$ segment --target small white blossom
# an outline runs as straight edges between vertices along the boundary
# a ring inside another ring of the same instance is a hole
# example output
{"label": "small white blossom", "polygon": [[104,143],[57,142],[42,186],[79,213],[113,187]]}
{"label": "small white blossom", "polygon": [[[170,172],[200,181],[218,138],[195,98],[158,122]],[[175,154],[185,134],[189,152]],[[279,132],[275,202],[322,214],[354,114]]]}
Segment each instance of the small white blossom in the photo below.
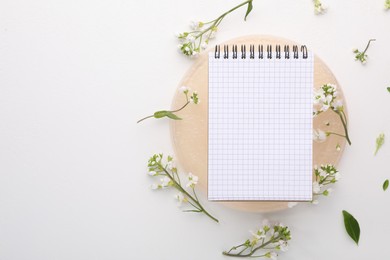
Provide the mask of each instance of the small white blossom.
{"label": "small white blossom", "polygon": [[168,187],[171,183],[171,182],[170,178],[169,178],[165,176],[165,177],[160,179],[161,183],[161,187],[163,188]]}
{"label": "small white blossom", "polygon": [[201,29],[203,27],[204,23],[199,21],[191,21],[190,24],[191,29],[196,30],[194,31]]}
{"label": "small white blossom", "polygon": [[190,88],[186,86],[182,86],[179,88],[179,92],[182,93],[184,93],[185,94],[189,92]]}
{"label": "small white blossom", "polygon": [[154,171],[150,171],[147,173],[151,176],[154,176],[158,173]]}
{"label": "small white blossom", "polygon": [[342,111],[343,109],[343,102],[340,100],[335,100],[337,101],[333,102],[333,109],[338,111]]}
{"label": "small white blossom", "polygon": [[269,258],[273,260],[277,260],[277,256],[278,256],[276,252],[267,252],[264,256],[267,258]]}
{"label": "small white blossom", "polygon": [[319,193],[321,189],[321,185],[316,181],[314,181],[313,184],[313,193]]}
{"label": "small white blossom", "polygon": [[313,130],[313,140],[319,142],[324,142],[326,140],[327,136],[327,134],[323,131],[319,129],[315,130]]}
{"label": "small white blossom", "polygon": [[182,192],[180,192],[176,194],[175,197],[175,198],[178,202],[178,206],[181,206],[183,202],[187,202],[187,199]]}
{"label": "small white blossom", "polygon": [[336,181],[340,180],[341,176],[339,172],[338,172],[336,173],[335,173],[334,177]]}
{"label": "small white blossom", "polygon": [[201,44],[201,48],[204,49],[206,49],[208,46],[208,44],[204,42]]}
{"label": "small white blossom", "polygon": [[198,177],[194,175],[190,172],[188,175],[188,184],[187,182],[186,187],[194,187],[198,182]]}
{"label": "small white blossom", "polygon": [[288,246],[287,242],[281,239],[280,241],[279,239],[279,246],[281,251],[286,252],[288,250]]}
{"label": "small white blossom", "polygon": [[316,200],[312,200],[312,204],[317,205],[319,204],[319,201],[315,199]]}

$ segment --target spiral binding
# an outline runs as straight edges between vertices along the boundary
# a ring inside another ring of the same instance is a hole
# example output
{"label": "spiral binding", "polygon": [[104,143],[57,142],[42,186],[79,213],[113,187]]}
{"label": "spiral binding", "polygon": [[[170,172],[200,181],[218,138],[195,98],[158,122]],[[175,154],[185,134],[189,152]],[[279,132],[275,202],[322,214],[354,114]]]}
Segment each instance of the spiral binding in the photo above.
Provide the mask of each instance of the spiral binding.
{"label": "spiral binding", "polygon": [[[283,56],[285,60],[290,58],[297,59],[299,58],[299,51],[302,53],[302,58],[307,60],[308,56],[308,51],[306,45],[302,45],[299,50],[298,45],[292,45],[292,55],[290,55],[290,45],[284,45],[282,51],[281,45],[275,45],[275,58],[280,60]],[[273,59],[273,45],[266,45],[266,59]],[[258,59],[264,59],[264,48],[262,44],[259,44],[257,47],[258,56],[257,54]],[[221,58],[221,49],[220,45],[215,45],[215,52],[214,56],[216,60]],[[223,45],[223,59],[229,59],[229,45]],[[240,59],[246,59],[247,57],[246,45],[240,45],[241,54]],[[255,45],[249,45],[249,59],[255,59]],[[237,45],[232,45],[232,58],[237,60],[238,56],[238,49]]]}

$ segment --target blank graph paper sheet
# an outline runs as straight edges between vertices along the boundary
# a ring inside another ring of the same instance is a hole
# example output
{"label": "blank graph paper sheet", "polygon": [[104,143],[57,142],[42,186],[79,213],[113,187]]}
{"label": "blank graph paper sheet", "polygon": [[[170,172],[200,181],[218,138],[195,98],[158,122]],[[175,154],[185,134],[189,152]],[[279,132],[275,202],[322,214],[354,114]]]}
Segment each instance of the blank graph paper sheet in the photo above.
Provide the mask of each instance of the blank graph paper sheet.
{"label": "blank graph paper sheet", "polygon": [[249,52],[243,60],[239,52],[237,59],[232,59],[232,52],[228,59],[220,58],[214,58],[214,51],[209,57],[208,166],[208,200],[254,200],[283,201],[312,201],[312,171],[313,73],[313,55],[309,52],[308,57],[304,59],[301,52],[298,59],[285,59],[284,54],[280,59],[276,59],[274,52],[271,59],[249,58]]}

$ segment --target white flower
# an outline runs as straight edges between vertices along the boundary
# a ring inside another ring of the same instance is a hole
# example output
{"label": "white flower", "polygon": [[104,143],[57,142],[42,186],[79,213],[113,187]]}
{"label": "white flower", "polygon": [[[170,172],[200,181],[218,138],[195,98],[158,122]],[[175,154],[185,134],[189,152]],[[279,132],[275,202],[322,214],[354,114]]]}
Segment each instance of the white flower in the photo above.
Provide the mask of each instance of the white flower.
{"label": "white flower", "polygon": [[187,202],[187,200],[185,196],[184,196],[182,192],[177,193],[175,196],[175,200],[176,198],[179,204],[180,207],[183,202]]}
{"label": "white flower", "polygon": [[318,169],[319,175],[320,176],[324,178],[329,175],[327,172],[322,169]]}
{"label": "white flower", "polygon": [[277,256],[278,256],[276,252],[267,252],[264,256],[267,258],[269,258],[273,260],[277,260]]}
{"label": "white flower", "polygon": [[186,186],[187,187],[194,187],[198,182],[198,177],[194,175],[190,172],[188,175],[188,182]]}
{"label": "white flower", "polygon": [[336,181],[340,180],[341,176],[339,172],[337,172],[336,174],[335,172],[334,178]]}
{"label": "white flower", "polygon": [[291,208],[296,207],[294,206],[298,205],[298,202],[288,202],[288,207]]}
{"label": "white flower", "polygon": [[207,43],[203,42],[200,46],[203,50],[207,48]]}
{"label": "white flower", "polygon": [[327,136],[327,134],[323,131],[319,129],[315,130],[313,130],[313,140],[319,142],[324,142],[326,140]]}
{"label": "white flower", "polygon": [[160,179],[161,183],[161,187],[164,188],[169,186],[171,181],[170,178],[169,178],[165,176],[165,177]]}
{"label": "white flower", "polygon": [[195,37],[191,35],[188,35],[186,38],[187,43],[188,42],[193,43],[195,42]]}
{"label": "white flower", "polygon": [[158,173],[154,171],[150,171],[147,173],[151,176],[154,176]]}
{"label": "white flower", "polygon": [[288,250],[288,246],[287,242],[281,239],[280,241],[279,239],[279,244],[280,250],[284,252]]}
{"label": "white flower", "polygon": [[190,24],[191,29],[196,30],[198,30],[203,27],[204,24],[202,22],[198,21],[191,21]]}
{"label": "white flower", "polygon": [[186,86],[182,86],[179,88],[179,92],[182,93],[189,93],[187,92],[191,89],[190,88]]}
{"label": "white flower", "polygon": [[337,101],[333,102],[333,109],[338,111],[342,111],[343,107],[343,104],[341,100],[335,100]]}
{"label": "white flower", "polygon": [[313,184],[313,193],[319,193],[321,189],[321,185],[316,181],[314,181]]}
{"label": "white flower", "polygon": [[158,189],[159,187],[159,185],[154,183],[154,184],[151,185],[151,189],[154,190]]}
{"label": "white flower", "polygon": [[312,204],[317,205],[319,204],[319,201],[317,200],[312,200]]}

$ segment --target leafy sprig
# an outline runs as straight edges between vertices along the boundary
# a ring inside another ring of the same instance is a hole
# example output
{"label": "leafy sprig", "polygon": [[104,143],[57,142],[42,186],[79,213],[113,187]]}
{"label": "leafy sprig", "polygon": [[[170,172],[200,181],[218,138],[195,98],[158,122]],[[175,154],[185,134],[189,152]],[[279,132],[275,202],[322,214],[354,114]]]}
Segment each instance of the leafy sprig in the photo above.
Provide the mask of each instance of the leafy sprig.
{"label": "leafy sprig", "polygon": [[328,111],[330,109],[339,116],[343,126],[344,130],[344,134],[341,134],[329,131],[325,132],[319,129],[318,130],[314,130],[313,137],[314,140],[321,142],[325,141],[328,136],[333,135],[339,136],[345,138],[351,146],[351,141],[349,137],[348,129],[347,124],[347,118],[345,113],[343,104],[342,100],[338,98],[337,86],[329,83],[324,85],[315,93],[314,100],[315,109],[313,113],[314,118],[324,112]]}
{"label": "leafy sprig", "polygon": [[137,123],[139,123],[149,118],[154,118],[158,119],[166,117],[175,120],[180,120],[183,118],[178,117],[175,113],[180,111],[184,109],[187,105],[191,103],[195,104],[199,104],[200,102],[197,92],[193,91],[191,95],[189,93],[190,89],[186,86],[182,86],[179,90],[180,92],[184,94],[186,99],[186,103],[181,107],[178,109],[169,111],[167,110],[156,111],[154,114],[143,118],[137,121]]}
{"label": "leafy sprig", "polygon": [[192,207],[192,209],[184,210],[184,212],[188,212],[203,213],[216,222],[220,222],[216,218],[212,216],[209,212],[204,209],[199,200],[197,194],[195,190],[195,186],[198,182],[198,177],[189,172],[187,178],[187,182],[185,186],[183,185],[172,157],[168,155],[166,161],[163,154],[155,154],[149,159],[148,163],[149,175],[157,177],[157,176],[161,176],[160,183],[151,185],[151,188],[155,190],[160,189],[165,189],[171,187],[175,189],[179,192],[175,197],[178,201],[180,205],[183,203],[188,203],[188,205]]}
{"label": "leafy sprig", "polygon": [[330,164],[325,164],[327,165],[314,166],[314,173],[315,179],[313,183],[313,199],[312,203],[314,204],[318,204],[318,200],[316,198],[319,196],[327,196],[334,190],[331,188],[327,188],[328,186],[337,182],[340,178],[340,174],[334,165]]}
{"label": "leafy sprig", "polygon": [[390,9],[390,0],[386,0],[385,3],[385,9],[388,10]]}
{"label": "leafy sprig", "polygon": [[376,147],[374,155],[376,155],[379,150],[383,145],[385,141],[385,137],[384,133],[381,133],[376,139]]}
{"label": "leafy sprig", "polygon": [[271,224],[266,220],[265,220],[262,227],[255,232],[251,232],[253,236],[249,239],[248,239],[243,243],[233,247],[229,250],[222,253],[226,256],[239,257],[248,257],[253,258],[258,257],[262,257],[274,259],[277,259],[278,254],[276,253],[279,251],[286,251],[288,247],[288,242],[291,238],[291,236],[289,228],[279,223]]}
{"label": "leafy sprig", "polygon": [[367,44],[363,52],[361,52],[357,49],[353,49],[353,53],[355,54],[355,59],[356,61],[360,61],[363,65],[364,64],[367,62],[368,55],[366,53],[369,47],[371,42],[377,40],[375,39],[370,39]]}
{"label": "leafy sprig", "polygon": [[247,10],[244,19],[246,22],[247,17],[253,8],[253,0],[246,0],[228,11],[222,14],[215,19],[208,22],[195,21],[191,22],[192,31],[175,34],[180,42],[178,46],[181,53],[187,56],[192,57],[196,57],[200,53],[202,49],[206,49],[208,45],[210,40],[214,38],[220,24],[225,17],[230,13],[243,6],[247,6]]}

